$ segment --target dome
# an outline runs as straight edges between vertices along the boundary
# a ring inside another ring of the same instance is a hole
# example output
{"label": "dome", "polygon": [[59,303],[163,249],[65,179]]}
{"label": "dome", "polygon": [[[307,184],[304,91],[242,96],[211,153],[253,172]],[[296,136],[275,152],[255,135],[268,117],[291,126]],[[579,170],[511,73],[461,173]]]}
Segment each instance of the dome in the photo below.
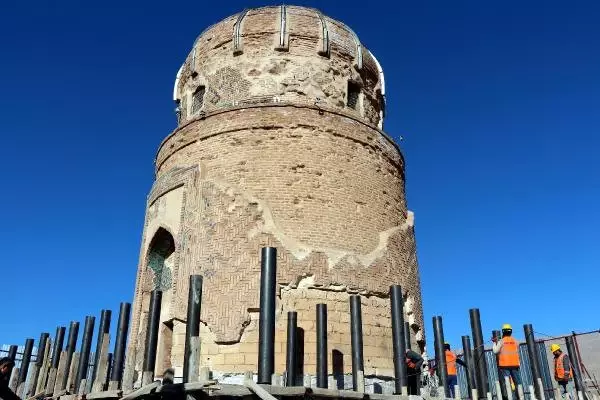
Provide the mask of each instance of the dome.
{"label": "dome", "polygon": [[381,128],[385,104],[385,91],[383,71],[375,57],[363,46],[355,33],[343,23],[326,16],[316,9],[283,5],[244,10],[209,27],[197,37],[188,56],[176,75],[173,97],[177,105],[178,120],[180,125],[209,113],[224,109],[270,103],[279,103],[316,106],[350,114],[373,126]]}

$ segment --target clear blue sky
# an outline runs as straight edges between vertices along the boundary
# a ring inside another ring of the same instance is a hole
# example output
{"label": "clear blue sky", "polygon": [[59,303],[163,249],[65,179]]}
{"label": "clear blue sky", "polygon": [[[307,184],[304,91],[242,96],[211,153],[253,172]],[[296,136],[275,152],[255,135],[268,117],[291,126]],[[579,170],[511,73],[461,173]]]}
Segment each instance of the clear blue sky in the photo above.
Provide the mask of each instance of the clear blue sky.
{"label": "clear blue sky", "polygon": [[[522,323],[532,322],[537,332],[557,334],[598,328],[600,265],[600,169],[597,162],[600,145],[600,3],[593,1],[568,2],[549,1],[303,2],[349,24],[379,59],[386,74],[389,111],[385,128],[394,138],[405,137],[401,144],[406,158],[408,201],[416,216],[416,230],[427,330],[431,334],[431,315],[443,315],[447,339],[457,344],[462,334],[469,334],[468,308],[480,307],[485,333],[510,321],[522,337]],[[5,1],[0,12],[0,126],[4,169],[0,202],[0,238],[3,306],[0,321],[0,343],[20,343],[46,329],[54,334],[55,327],[110,307],[116,315],[119,302],[132,299],[146,197],[153,178],[153,158],[159,142],[176,126],[171,95],[176,72],[198,34],[209,25],[246,7],[267,4],[256,0],[207,2],[97,1]]]}

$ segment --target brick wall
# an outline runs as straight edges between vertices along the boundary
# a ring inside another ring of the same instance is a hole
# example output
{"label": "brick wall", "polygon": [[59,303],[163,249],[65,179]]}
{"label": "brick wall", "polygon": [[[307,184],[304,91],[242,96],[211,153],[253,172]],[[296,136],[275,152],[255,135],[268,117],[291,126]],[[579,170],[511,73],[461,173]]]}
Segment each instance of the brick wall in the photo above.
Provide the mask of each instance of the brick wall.
{"label": "brick wall", "polygon": [[[285,51],[277,50],[279,7],[251,10],[243,20],[243,52],[234,56],[231,46],[234,16],[212,27],[199,37],[177,84],[176,96],[189,96],[200,84],[207,88],[201,113],[190,115],[190,98],[181,125],[161,143],[156,158],[156,181],[149,196],[133,310],[132,333],[127,363],[128,376],[141,366],[148,294],[154,287],[153,271],[147,267],[147,249],[159,226],[169,230],[174,237],[175,249],[172,268],[172,284],[161,321],[171,328],[163,334],[170,350],[161,349],[163,367],[166,360],[179,371],[183,362],[188,277],[191,273],[204,275],[202,310],[202,363],[221,373],[237,373],[257,369],[257,316],[259,297],[260,247],[278,247],[277,282],[279,286],[276,349],[276,372],[283,372],[285,362],[286,312],[297,310],[300,327],[304,329],[304,373],[315,373],[315,305],[322,302],[329,305],[329,348],[342,354],[341,372],[351,371],[348,296],[358,293],[362,296],[365,366],[367,374],[392,376],[391,329],[388,292],[390,284],[402,284],[406,301],[405,316],[412,326],[413,342],[422,338],[422,311],[412,212],[407,210],[404,188],[404,160],[397,146],[378,127],[380,114],[367,106],[381,86],[374,61],[368,52],[362,52],[351,31],[341,23],[325,18],[330,34],[330,57],[318,54],[323,37],[318,15],[313,10],[291,7]],[[362,86],[360,106],[355,110],[345,106],[347,79],[358,79]],[[277,102],[258,97],[274,90],[280,98]],[[246,104],[241,99],[258,98],[256,104]],[[362,68],[358,68],[358,55],[362,53]]]}

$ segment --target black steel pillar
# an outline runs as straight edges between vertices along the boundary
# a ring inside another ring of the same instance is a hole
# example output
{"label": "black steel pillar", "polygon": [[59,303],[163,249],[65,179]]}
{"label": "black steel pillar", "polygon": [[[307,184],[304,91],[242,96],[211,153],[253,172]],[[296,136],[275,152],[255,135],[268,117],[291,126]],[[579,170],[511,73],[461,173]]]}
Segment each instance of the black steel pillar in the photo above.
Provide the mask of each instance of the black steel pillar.
{"label": "black steel pillar", "polygon": [[467,380],[468,388],[467,398],[470,398],[472,390],[477,388],[473,364],[471,344],[470,338],[467,334],[466,336],[462,336],[463,354],[464,362],[466,363],[467,367],[465,371]]}
{"label": "black steel pillar", "polygon": [[112,373],[113,364],[114,356],[113,358],[113,353],[108,353],[107,356],[107,370],[106,379],[104,383],[104,387],[108,388],[110,383],[110,377]]}
{"label": "black steel pillar", "polygon": [[110,329],[111,317],[111,310],[102,310],[101,314],[97,340],[96,345],[94,361],[92,373],[92,381],[94,382],[96,379],[96,375],[98,370],[98,366],[104,337],[104,334],[109,333]]}
{"label": "black steel pillar", "polygon": [[86,316],[83,335],[80,350],[80,355],[76,378],[75,387],[75,391],[77,394],[82,380],[87,378],[87,376],[89,365],[89,360],[92,343],[95,320],[95,317],[91,316]]}
{"label": "black steel pillar", "polygon": [[531,369],[535,391],[536,398],[541,399],[544,392],[543,383],[542,385],[541,376],[537,346],[535,342],[534,332],[531,324],[524,324],[524,331]]}
{"label": "black steel pillar", "polygon": [[437,372],[440,382],[440,384],[444,389],[446,399],[451,397],[451,393],[447,383],[448,377],[445,353],[445,346],[443,329],[442,316],[433,316],[434,336],[435,356],[436,358]]}
{"label": "black steel pillar", "polygon": [[327,359],[328,355],[327,338],[327,304],[316,304],[316,312],[317,350],[316,348],[317,356],[317,388],[328,388],[328,372]]}
{"label": "black steel pillar", "polygon": [[409,321],[404,323],[404,327],[405,349],[407,350],[411,350],[412,346],[411,341],[411,330]]}
{"label": "black steel pillar", "polygon": [[73,321],[70,324],[68,339],[66,347],[67,357],[67,362],[69,365],[75,351],[77,339],[78,339],[79,326],[79,322]]}
{"label": "black steel pillar", "polygon": [[297,332],[297,312],[293,311],[289,311],[287,314],[288,319],[287,322],[287,337],[286,360],[286,386],[295,386],[297,379],[296,373],[297,369],[297,357],[298,353],[297,348],[298,343]]}
{"label": "black steel pillar", "polygon": [[40,338],[38,344],[38,349],[36,357],[36,365],[40,368],[43,364],[44,358],[46,345],[50,334],[46,332],[43,332],[40,336]]}
{"label": "black steel pillar", "polygon": [[23,383],[26,381],[33,348],[34,343],[34,339],[28,338],[26,340],[19,373],[18,384]]}
{"label": "black steel pillar", "polygon": [[574,383],[577,393],[581,393],[585,392],[580,365],[580,362],[574,341],[574,339],[571,335],[565,338],[567,350],[571,367],[573,371],[573,379]]}
{"label": "black steel pillar", "polygon": [[405,328],[403,306],[403,299],[401,287],[398,285],[391,285],[390,290],[391,313],[392,331],[393,357],[395,377],[395,394],[401,395],[405,394],[402,389],[407,390],[407,375],[406,352],[406,339],[404,329]]}
{"label": "black steel pillar", "polygon": [[356,391],[363,385],[359,381],[359,371],[364,379],[363,339],[362,328],[361,299],[359,295],[352,295],[350,298],[351,326],[351,340],[352,360],[353,390]]}
{"label": "black steel pillar", "polygon": [[485,356],[483,337],[479,309],[475,308],[469,310],[474,345],[473,354],[473,359],[474,373],[476,377],[478,393],[480,399],[485,398],[490,390],[489,389]]}
{"label": "black steel pillar", "polygon": [[60,325],[57,329],[54,344],[52,355],[52,365],[51,363],[52,368],[58,368],[60,359],[61,353],[63,349],[63,345],[66,328]]}
{"label": "black steel pillar", "polygon": [[67,373],[64,374],[61,383],[61,390],[66,388],[69,376],[68,372],[70,367],[75,349],[78,336],[79,326],[79,322],[71,321],[69,331],[68,339],[66,347],[66,369]]}
{"label": "black steel pillar", "polygon": [[7,357],[14,361],[16,361],[17,352],[18,350],[18,346],[16,345],[11,345],[9,348],[8,352]]}
{"label": "black steel pillar", "polygon": [[148,317],[148,326],[146,334],[146,348],[143,365],[143,372],[151,372],[154,376],[158,341],[158,337],[160,321],[160,316],[162,297],[162,291],[158,290],[153,290],[151,294]]}
{"label": "black steel pillar", "polygon": [[121,389],[121,384],[125,358],[126,344],[129,324],[131,305],[130,303],[122,302],[120,308],[116,339],[115,343],[113,360],[113,364],[110,375],[110,381],[114,381],[119,382],[118,389]]}
{"label": "black steel pillar", "polygon": [[198,367],[199,360],[192,357],[195,351],[199,353],[199,348],[194,349],[195,346],[199,346],[200,322],[201,313],[202,293],[203,277],[200,275],[191,275],[189,278],[188,303],[186,330],[185,348],[184,352],[183,383],[191,382],[198,378],[199,371]]}
{"label": "black steel pillar", "polygon": [[270,384],[272,375],[274,371],[274,352],[275,330],[275,308],[276,286],[276,266],[277,250],[273,247],[266,247],[261,249],[261,275],[260,298],[259,337],[258,383],[263,384]]}

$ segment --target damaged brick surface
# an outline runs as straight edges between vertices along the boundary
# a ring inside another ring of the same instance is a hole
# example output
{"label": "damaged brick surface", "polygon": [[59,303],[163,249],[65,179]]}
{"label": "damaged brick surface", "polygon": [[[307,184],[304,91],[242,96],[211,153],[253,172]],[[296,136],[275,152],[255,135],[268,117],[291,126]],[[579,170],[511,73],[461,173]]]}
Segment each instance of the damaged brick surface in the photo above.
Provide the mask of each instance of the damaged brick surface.
{"label": "damaged brick surface", "polygon": [[[326,303],[329,308],[329,344],[344,359],[341,374],[350,370],[349,295],[359,293],[363,303],[363,324],[366,374],[392,376],[391,328],[388,291],[391,284],[401,284],[405,295],[405,317],[411,323],[413,343],[423,338],[423,320],[414,230],[414,217],[405,204],[404,160],[398,146],[381,130],[383,77],[374,58],[345,25],[327,17],[321,20],[315,10],[289,6],[284,49],[279,47],[279,8],[269,7],[249,11],[240,24],[240,51],[232,52],[235,15],[209,28],[197,39],[177,78],[175,96],[182,108],[179,126],[160,144],[156,159],[156,180],[149,194],[138,269],[126,376],[135,376],[141,365],[149,293],[158,282],[169,283],[162,303],[158,368],[182,366],[189,274],[204,275],[202,306],[201,355],[203,365],[225,374],[255,369],[257,359],[260,249],[265,246],[278,247],[276,367],[280,374],[285,367],[285,317],[287,311],[298,310],[298,324],[304,331],[304,363],[307,373],[315,372],[315,304]],[[175,249],[166,266],[149,265],[157,232],[171,237]],[[348,80],[359,83],[361,95],[355,109],[346,106]],[[199,112],[191,114],[192,94],[203,85],[204,100]],[[170,280],[157,279],[154,271],[168,271]],[[330,42],[323,42],[324,26]]]}

